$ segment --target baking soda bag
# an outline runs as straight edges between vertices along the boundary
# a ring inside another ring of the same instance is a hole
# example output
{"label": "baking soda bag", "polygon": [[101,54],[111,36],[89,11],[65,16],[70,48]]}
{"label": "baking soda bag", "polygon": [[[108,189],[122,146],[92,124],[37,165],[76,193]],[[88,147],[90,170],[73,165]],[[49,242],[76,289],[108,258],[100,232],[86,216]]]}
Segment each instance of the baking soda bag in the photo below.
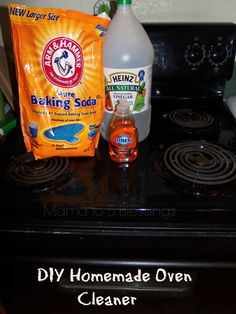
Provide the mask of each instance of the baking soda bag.
{"label": "baking soda bag", "polygon": [[101,124],[104,112],[104,80],[102,58],[103,35],[109,22],[103,18],[91,16],[77,11],[48,8],[44,9],[12,4],[8,7],[12,27],[14,51],[16,64],[19,90],[21,125],[25,144],[28,152],[32,151],[35,157],[39,159],[54,156],[93,156],[99,140]]}

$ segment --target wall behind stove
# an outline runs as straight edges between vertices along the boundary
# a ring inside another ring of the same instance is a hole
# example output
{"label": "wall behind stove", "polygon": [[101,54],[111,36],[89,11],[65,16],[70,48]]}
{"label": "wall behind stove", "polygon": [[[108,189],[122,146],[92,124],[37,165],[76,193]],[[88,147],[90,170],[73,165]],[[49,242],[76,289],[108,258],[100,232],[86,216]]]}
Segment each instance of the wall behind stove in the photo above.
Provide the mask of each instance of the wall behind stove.
{"label": "wall behind stove", "polygon": [[[223,22],[236,22],[236,0],[178,0],[133,0],[133,6],[134,12],[141,22],[189,22],[193,21],[198,22],[216,22],[214,21]],[[23,0],[19,1],[11,0],[0,0],[0,46],[5,45],[6,49],[8,49],[10,33],[9,24],[6,22],[7,18],[7,11],[6,6],[10,3],[18,3],[36,6],[41,6],[60,7],[76,9],[92,14],[94,6],[97,0]],[[1,35],[1,25],[3,30]]]}
{"label": "wall behind stove", "polygon": [[[236,22],[236,0],[178,0],[133,0],[133,6],[134,12],[141,22],[189,22],[193,21],[198,22],[216,22],[214,21],[223,22]],[[6,28],[7,11],[6,6],[10,3],[18,3],[36,6],[41,6],[60,7],[76,9],[92,14],[94,6],[97,0],[23,0],[19,1],[11,0],[0,0],[0,46],[8,46],[9,43],[6,44],[7,38],[10,34],[8,25]],[[3,37],[1,34],[1,25],[3,29]]]}
{"label": "wall behind stove", "polygon": [[133,0],[133,5],[136,16],[143,22],[211,22],[232,22],[236,23],[236,0],[168,0]]}
{"label": "wall behind stove", "polygon": [[228,97],[236,95],[236,64],[235,62],[234,70],[231,80],[226,83],[226,86],[224,95],[224,99],[227,100],[228,98]]}

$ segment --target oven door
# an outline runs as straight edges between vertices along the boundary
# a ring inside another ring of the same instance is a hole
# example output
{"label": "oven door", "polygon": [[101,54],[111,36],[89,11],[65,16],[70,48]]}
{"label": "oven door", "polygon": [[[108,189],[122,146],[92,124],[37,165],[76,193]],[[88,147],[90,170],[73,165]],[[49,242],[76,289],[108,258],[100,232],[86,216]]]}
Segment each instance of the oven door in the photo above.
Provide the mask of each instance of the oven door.
{"label": "oven door", "polygon": [[165,235],[160,230],[155,234],[154,230],[147,232],[140,237],[134,231],[130,232],[123,230],[121,235],[118,230],[112,232],[103,230],[96,234],[73,236],[59,232],[52,234],[47,233],[43,234],[32,233],[26,236],[18,233],[18,237],[6,236],[7,241],[0,259],[0,298],[6,309],[7,313],[25,314],[70,313],[128,313],[131,309],[137,313],[181,313],[235,313],[235,303],[236,261],[234,251],[235,241],[233,233],[227,235],[203,232],[187,233],[169,230]]}
{"label": "oven door", "polygon": [[[1,266],[1,297],[7,313],[25,314],[74,313],[128,313],[131,309],[137,313],[143,313],[148,310],[148,313],[187,313],[234,313],[235,305],[235,297],[236,265],[217,265],[213,263],[181,262],[171,263],[167,261],[161,261],[115,260],[111,261],[99,259],[78,259],[74,260],[58,259],[49,261],[44,260],[31,263],[24,261]],[[102,278],[107,278],[104,274],[118,274],[122,278],[121,273],[128,278],[126,274],[132,274],[129,278],[137,278],[135,282],[128,282],[114,281],[104,282],[86,281],[94,274],[100,274]],[[73,269],[73,275],[81,276],[72,282],[69,275]],[[63,270],[63,274],[57,283],[58,276]],[[148,278],[150,274],[150,280],[145,283],[144,278]],[[50,275],[52,280],[50,283]]]}

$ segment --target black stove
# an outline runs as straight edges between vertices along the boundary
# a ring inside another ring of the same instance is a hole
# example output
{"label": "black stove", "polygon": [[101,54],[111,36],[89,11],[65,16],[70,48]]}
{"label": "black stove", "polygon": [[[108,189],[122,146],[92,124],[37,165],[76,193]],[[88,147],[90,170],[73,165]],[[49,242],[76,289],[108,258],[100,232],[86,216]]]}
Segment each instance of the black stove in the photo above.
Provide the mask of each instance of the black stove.
{"label": "black stove", "polygon": [[[97,255],[104,254],[107,249],[115,256],[137,257],[150,256],[168,256],[170,251],[176,256],[182,256],[181,253],[197,256],[201,250],[201,257],[216,254],[231,254],[234,245],[231,241],[236,234],[236,122],[224,103],[223,98],[226,81],[230,79],[233,71],[236,43],[235,24],[161,24],[145,26],[155,48],[155,58],[153,74],[152,109],[152,119],[150,135],[145,141],[139,144],[139,155],[137,161],[129,164],[116,164],[109,159],[107,142],[101,139],[95,158],[54,158],[35,161],[31,154],[26,153],[21,134],[19,129],[12,133],[1,146],[0,159],[2,209],[0,213],[0,232],[7,238],[16,255],[27,254],[44,254],[46,249],[49,256],[63,252],[70,255],[79,254],[78,249],[93,252]],[[214,242],[216,235],[220,241]]]}

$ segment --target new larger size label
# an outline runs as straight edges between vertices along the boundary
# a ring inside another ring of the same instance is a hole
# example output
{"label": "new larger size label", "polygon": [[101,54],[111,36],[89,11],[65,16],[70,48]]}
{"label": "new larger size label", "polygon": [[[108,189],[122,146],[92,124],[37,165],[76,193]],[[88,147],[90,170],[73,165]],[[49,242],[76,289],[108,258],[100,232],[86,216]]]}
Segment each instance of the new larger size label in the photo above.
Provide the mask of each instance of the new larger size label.
{"label": "new larger size label", "polygon": [[152,66],[145,66],[147,67],[136,68],[124,70],[125,69],[119,69],[105,68],[105,82],[106,104],[106,111],[110,112],[114,111],[117,104],[121,99],[125,99],[130,106],[131,111],[134,113],[143,111],[147,109],[150,104],[151,89],[152,71]]}
{"label": "new larger size label", "polygon": [[84,66],[82,49],[78,43],[71,39],[66,37],[57,37],[48,42],[44,49],[42,57],[42,66],[45,74],[48,80],[53,84],[60,87],[67,88],[71,88],[76,86],[80,81],[82,77],[83,73],[83,68]]}

